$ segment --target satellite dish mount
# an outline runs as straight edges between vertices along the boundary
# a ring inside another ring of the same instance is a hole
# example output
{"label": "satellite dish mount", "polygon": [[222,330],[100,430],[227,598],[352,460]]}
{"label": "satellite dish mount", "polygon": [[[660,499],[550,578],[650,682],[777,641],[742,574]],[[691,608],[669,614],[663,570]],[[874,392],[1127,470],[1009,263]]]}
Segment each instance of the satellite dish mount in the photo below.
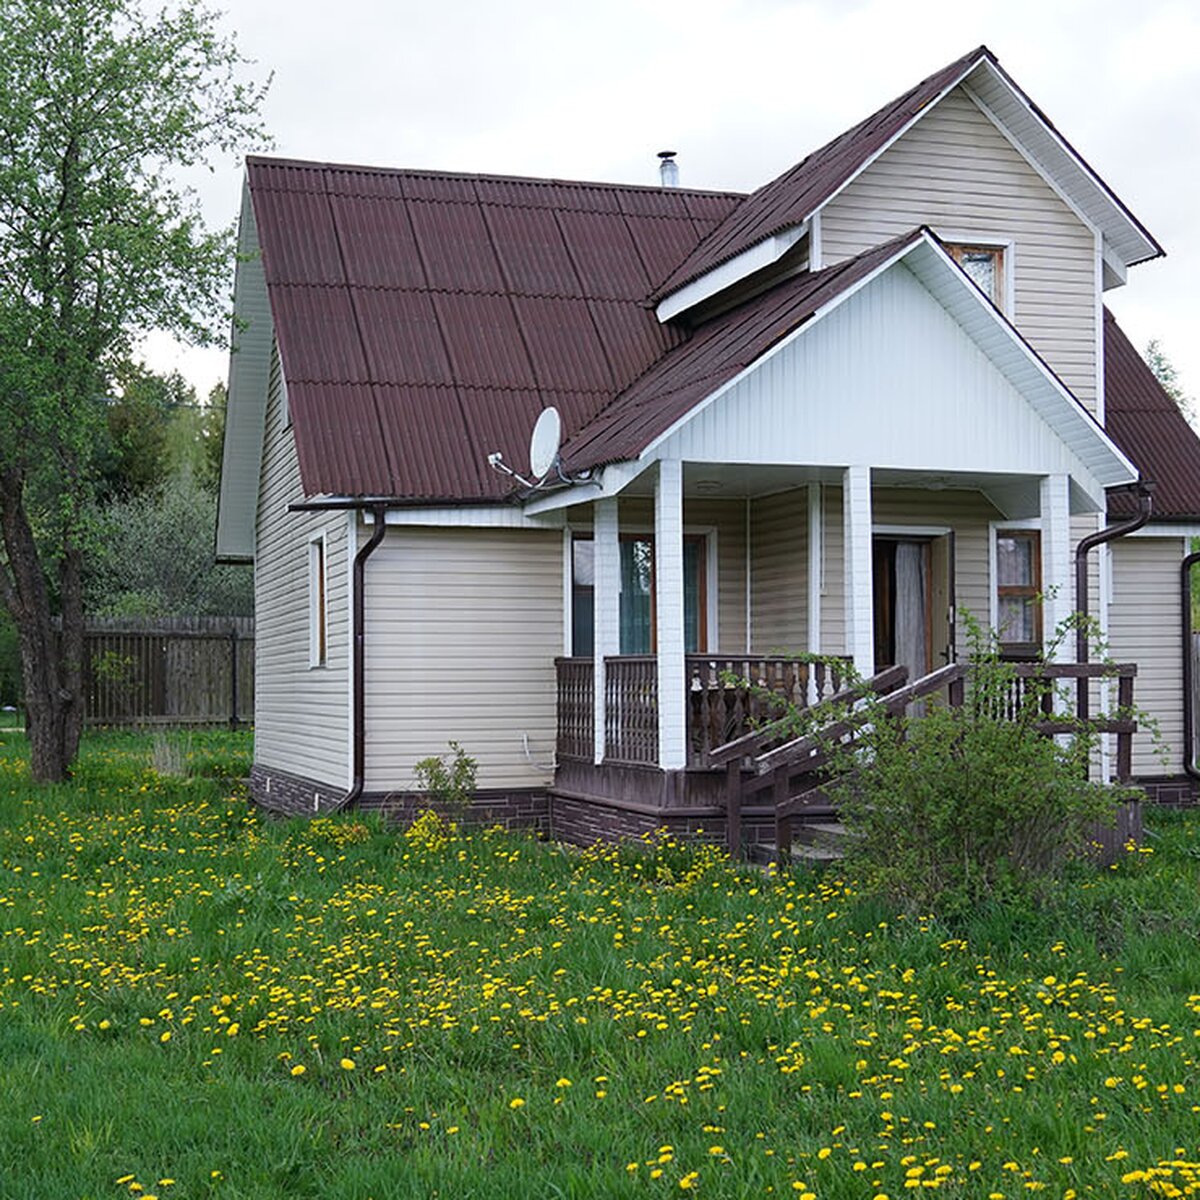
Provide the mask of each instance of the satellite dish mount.
{"label": "satellite dish mount", "polygon": [[[488,455],[488,463],[494,469],[513,478],[531,490],[537,490],[594,481],[593,472],[586,471],[575,477],[570,477],[562,470],[560,458],[562,427],[560,414],[555,406],[548,406],[542,410],[532,430],[529,446],[530,470],[534,480],[527,480],[504,462],[499,450]],[[557,478],[552,481],[547,478],[552,472]]]}

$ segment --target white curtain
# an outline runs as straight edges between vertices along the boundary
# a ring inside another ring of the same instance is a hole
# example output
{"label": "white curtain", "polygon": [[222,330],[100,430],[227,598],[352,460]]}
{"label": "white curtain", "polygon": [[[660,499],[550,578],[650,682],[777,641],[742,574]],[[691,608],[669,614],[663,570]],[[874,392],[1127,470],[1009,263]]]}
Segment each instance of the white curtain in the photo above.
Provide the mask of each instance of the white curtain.
{"label": "white curtain", "polygon": [[895,605],[895,664],[908,667],[910,681],[926,674],[928,658],[926,623],[927,571],[925,543],[899,542],[896,546],[895,569],[896,586]]}

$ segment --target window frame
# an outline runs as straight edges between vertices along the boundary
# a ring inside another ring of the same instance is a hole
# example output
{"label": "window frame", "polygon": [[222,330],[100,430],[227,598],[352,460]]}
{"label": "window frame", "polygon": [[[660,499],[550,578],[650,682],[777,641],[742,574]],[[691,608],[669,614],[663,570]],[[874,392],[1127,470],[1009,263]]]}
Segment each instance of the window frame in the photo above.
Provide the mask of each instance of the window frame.
{"label": "window frame", "polygon": [[328,581],[329,573],[327,532],[323,530],[309,538],[307,560],[308,580],[309,670],[328,666]]}
{"label": "window frame", "polygon": [[[1028,660],[1038,657],[1044,647],[1044,628],[1042,534],[1040,522],[1017,522],[993,522],[991,531],[992,577],[991,599],[992,625],[996,631],[1001,657]],[[1000,538],[1015,538],[1031,542],[1031,584],[1002,584],[1000,580],[999,553]],[[1031,612],[1033,624],[1033,640],[1028,642],[1006,638],[1000,627],[1001,602],[1004,598],[1025,600]]]}
{"label": "window frame", "polygon": [[[714,605],[715,589],[716,535],[713,529],[700,530],[684,528],[683,541],[698,545],[697,580],[697,650],[686,653],[710,653],[710,633],[716,629],[716,615]],[[593,657],[580,654],[575,644],[574,610],[576,591],[574,576],[574,545],[576,541],[594,541],[594,532],[591,528],[568,529],[565,561],[567,572],[565,593],[570,605],[565,623],[570,657]],[[651,529],[620,529],[617,539],[623,543],[642,541],[650,543],[650,648],[648,654],[655,655],[657,650],[656,558],[653,551],[656,536]]]}
{"label": "window frame", "polygon": [[992,254],[997,259],[996,278],[998,294],[986,297],[1010,320],[1013,314],[1012,300],[1014,288],[1015,242],[1010,238],[953,233],[939,233],[946,251],[959,267],[966,272],[962,265],[962,255],[968,252],[979,252]]}

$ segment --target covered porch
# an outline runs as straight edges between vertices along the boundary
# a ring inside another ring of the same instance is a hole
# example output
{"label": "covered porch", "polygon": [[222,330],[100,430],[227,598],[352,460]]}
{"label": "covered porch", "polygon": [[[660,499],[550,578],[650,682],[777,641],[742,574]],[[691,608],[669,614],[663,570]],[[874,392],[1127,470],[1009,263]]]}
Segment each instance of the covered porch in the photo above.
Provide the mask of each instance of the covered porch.
{"label": "covered porch", "polygon": [[801,709],[842,690],[853,669],[861,678],[898,664],[914,679],[965,657],[967,639],[956,614],[965,607],[984,628],[1003,628],[1011,657],[1033,658],[1071,607],[1072,510],[1080,516],[1095,506],[1068,476],[765,464],[750,466],[661,460],[634,478],[619,494],[572,506],[566,513],[566,654],[557,660],[557,788],[591,799],[647,800],[664,808],[706,806],[721,802],[724,766],[712,753],[779,714],[760,688]]}

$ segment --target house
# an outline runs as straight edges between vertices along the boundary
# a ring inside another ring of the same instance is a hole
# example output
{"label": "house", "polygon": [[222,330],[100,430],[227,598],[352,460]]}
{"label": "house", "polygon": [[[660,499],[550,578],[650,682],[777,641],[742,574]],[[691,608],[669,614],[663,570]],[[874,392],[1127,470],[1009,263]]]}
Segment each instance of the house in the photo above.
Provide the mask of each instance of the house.
{"label": "house", "polygon": [[[1159,720],[1169,760],[1138,734],[1134,773],[1160,799],[1192,794],[1193,746],[1183,727],[1181,565],[1200,526],[1200,443],[1104,308],[1104,291],[1124,285],[1129,268],[1163,254],[1159,244],[983,46],[949,65],[752,194],[370,168],[254,158],[246,166],[218,556],[255,563],[258,636],[254,797],[272,809],[314,813],[345,802],[381,805],[414,788],[413,764],[457,741],[478,761],[479,809],[486,818],[536,824],[578,841],[665,825],[721,831],[720,783],[705,754],[743,719],[717,674],[722,667],[771,682],[801,702],[828,691],[837,665],[795,663],[797,651],[850,659],[861,673],[899,662],[919,676],[965,652],[961,606],[1000,631],[1008,653],[1031,656],[1075,606],[1074,555],[1084,537],[1127,525],[1156,483],[1149,523],[1086,554],[1087,600],[1115,659],[1138,663],[1137,702]],[[545,478],[531,479],[530,432],[549,407],[560,416],[541,420]]]}

